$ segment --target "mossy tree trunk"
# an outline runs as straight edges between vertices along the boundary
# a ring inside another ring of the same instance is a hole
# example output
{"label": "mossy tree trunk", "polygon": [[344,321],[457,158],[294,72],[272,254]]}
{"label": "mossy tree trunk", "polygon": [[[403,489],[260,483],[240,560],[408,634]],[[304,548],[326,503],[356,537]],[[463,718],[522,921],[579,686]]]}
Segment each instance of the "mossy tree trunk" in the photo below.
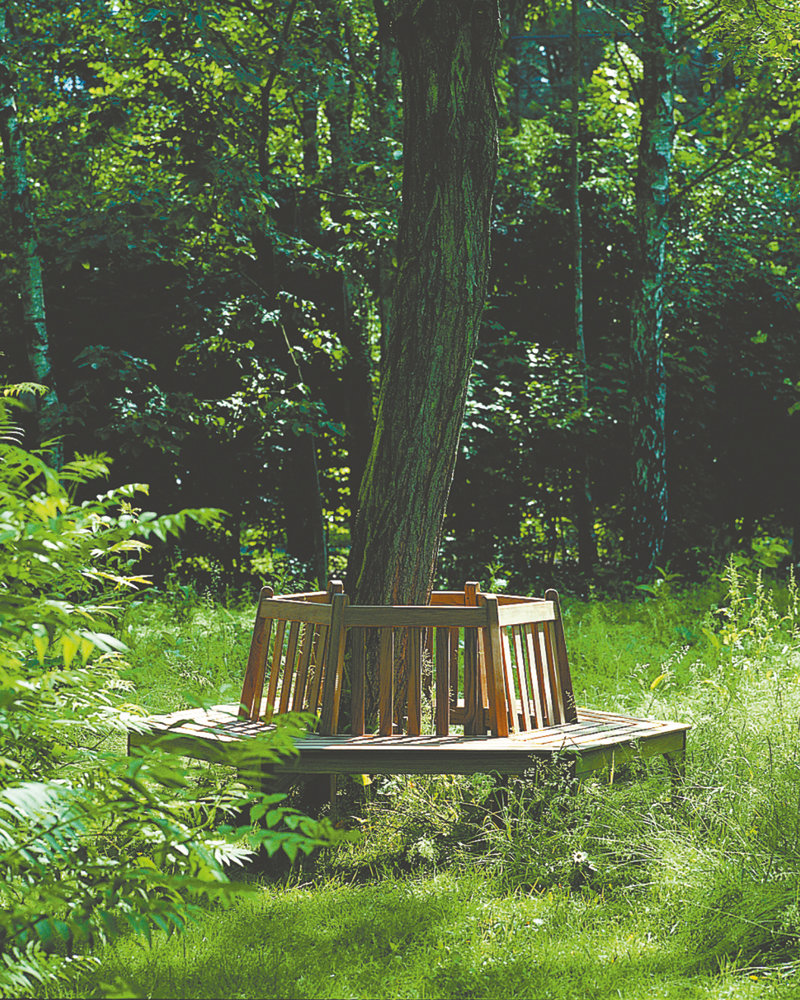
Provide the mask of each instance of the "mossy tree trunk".
{"label": "mossy tree trunk", "polygon": [[663,322],[665,255],[668,234],[669,183],[674,137],[675,24],[669,0],[649,0],[644,13],[643,78],[641,108],[641,126],[636,183],[636,219],[638,243],[638,288],[632,308],[630,378],[632,446],[632,550],[638,573],[649,577],[663,557],[667,525],[666,429],[666,380],[664,360],[664,326]]}
{"label": "mossy tree trunk", "polygon": [[497,162],[497,112],[494,87],[500,18],[495,0],[429,0],[423,3],[394,2],[377,8],[379,16],[396,40],[401,66],[404,126],[402,207],[399,221],[397,274],[392,306],[392,320],[382,374],[375,433],[359,495],[346,587],[354,600],[363,604],[424,603],[432,589],[446,505],[454,468],[469,379],[486,291],[492,198]]}
{"label": "mossy tree trunk", "polygon": [[[42,267],[38,249],[33,202],[26,167],[25,149],[17,109],[15,86],[16,79],[10,54],[9,16],[4,4],[0,4],[0,136],[4,157],[5,184],[9,208],[11,229],[17,241],[17,266],[22,309],[22,329],[32,380],[46,386],[46,393],[38,400],[33,401],[36,409],[39,443],[52,439],[60,432],[60,408],[53,377],[46,318]],[[58,442],[51,447],[48,461],[57,468],[61,466],[63,458],[62,445]]]}
{"label": "mossy tree trunk", "polygon": [[[581,154],[580,141],[582,61],[582,49],[580,29],[581,0],[571,0],[571,25],[572,65],[570,127],[570,183],[573,289],[573,316],[576,353],[581,369],[581,406],[587,410],[589,405],[589,373],[584,316],[583,232],[580,192],[581,188]],[[581,460],[575,472],[575,494],[578,537],[578,558],[579,570],[584,580],[591,580],[597,556],[594,528],[594,514],[589,459],[591,443],[587,433],[583,437]]]}

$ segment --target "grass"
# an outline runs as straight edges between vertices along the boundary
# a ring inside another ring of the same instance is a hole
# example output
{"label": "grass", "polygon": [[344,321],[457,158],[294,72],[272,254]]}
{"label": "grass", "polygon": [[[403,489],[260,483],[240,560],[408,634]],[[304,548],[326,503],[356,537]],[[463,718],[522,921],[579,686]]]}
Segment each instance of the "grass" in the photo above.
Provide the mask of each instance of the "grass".
{"label": "grass", "polygon": [[[771,588],[730,566],[723,581],[679,592],[664,584],[647,602],[566,602],[566,630],[580,704],[692,721],[686,781],[673,790],[659,761],[642,768],[635,781],[609,787],[600,777],[577,790],[555,776],[547,782],[513,780],[501,787],[490,776],[376,779],[366,795],[353,784],[344,797],[363,836],[279,876],[254,869],[240,876],[256,889],[229,908],[210,910],[181,937],[154,936],[151,946],[129,937],[104,950],[96,978],[75,983],[75,996],[125,995],[155,997],[390,997],[791,998],[800,996],[800,739],[800,617],[795,587]],[[235,699],[249,640],[249,612],[184,599],[183,607],[159,600],[135,607],[125,625],[133,649],[131,674],[141,700],[151,709],[171,709],[209,694]]]}

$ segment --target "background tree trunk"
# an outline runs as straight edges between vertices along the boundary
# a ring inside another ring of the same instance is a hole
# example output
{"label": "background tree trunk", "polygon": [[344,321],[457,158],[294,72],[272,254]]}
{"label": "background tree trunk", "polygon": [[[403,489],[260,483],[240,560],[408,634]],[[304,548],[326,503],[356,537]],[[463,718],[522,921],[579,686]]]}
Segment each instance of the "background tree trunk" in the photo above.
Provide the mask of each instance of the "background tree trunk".
{"label": "background tree trunk", "polygon": [[637,276],[639,285],[632,307],[630,384],[633,474],[632,479],[632,550],[638,572],[650,576],[663,555],[667,521],[666,435],[665,430],[666,390],[663,317],[665,253],[668,230],[669,181],[675,130],[673,110],[675,71],[674,53],[675,27],[669,0],[650,0],[645,10],[643,37],[643,76],[640,137],[636,183],[636,220],[638,244]]}
{"label": "background tree trunk", "polygon": [[[580,0],[571,0],[571,33],[573,60],[571,87],[570,133],[570,190],[572,233],[574,324],[576,351],[582,374],[582,406],[587,409],[589,401],[589,373],[586,347],[584,315],[583,234],[580,194],[581,177],[580,126],[580,91],[582,76],[582,50],[580,30]],[[592,578],[597,555],[593,524],[594,518],[591,481],[589,467],[589,435],[583,434],[580,467],[575,471],[576,481],[575,489],[579,571],[586,581]]]}
{"label": "background tree trunk", "polygon": [[[20,291],[22,303],[23,335],[30,368],[30,379],[48,387],[46,392],[39,400],[34,397],[39,443],[52,439],[60,430],[60,407],[53,377],[47,326],[41,261],[38,250],[33,202],[27,175],[24,144],[17,111],[14,74],[9,51],[10,34],[7,11],[0,5],[0,132],[5,162],[5,182],[9,205],[11,229],[18,242],[17,266],[20,277]],[[49,462],[58,469],[63,463],[63,445],[59,441],[50,449]]]}

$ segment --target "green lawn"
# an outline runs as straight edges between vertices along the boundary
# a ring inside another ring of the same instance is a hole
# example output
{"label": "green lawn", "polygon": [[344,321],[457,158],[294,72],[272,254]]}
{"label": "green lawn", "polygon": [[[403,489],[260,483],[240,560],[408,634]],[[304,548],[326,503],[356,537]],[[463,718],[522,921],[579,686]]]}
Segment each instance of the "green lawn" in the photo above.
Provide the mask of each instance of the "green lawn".
{"label": "green lawn", "polygon": [[[210,909],[181,937],[154,936],[150,946],[130,936],[102,952],[96,976],[76,984],[72,995],[170,997],[449,997],[734,998],[799,996],[800,878],[800,645],[797,593],[729,574],[725,584],[671,593],[667,585],[650,601],[565,602],[567,638],[579,702],[691,721],[686,781],[674,790],[661,763],[616,786],[599,779],[576,790],[559,783],[513,782],[499,790],[490,777],[376,778],[365,791],[350,782],[340,801],[344,824],[362,835],[286,872],[256,864],[238,876],[250,891],[230,907]],[[214,695],[239,681],[249,639],[248,612],[186,602],[179,615],[163,599],[134,608],[126,624],[137,694],[149,708],[175,708],[189,697]]]}

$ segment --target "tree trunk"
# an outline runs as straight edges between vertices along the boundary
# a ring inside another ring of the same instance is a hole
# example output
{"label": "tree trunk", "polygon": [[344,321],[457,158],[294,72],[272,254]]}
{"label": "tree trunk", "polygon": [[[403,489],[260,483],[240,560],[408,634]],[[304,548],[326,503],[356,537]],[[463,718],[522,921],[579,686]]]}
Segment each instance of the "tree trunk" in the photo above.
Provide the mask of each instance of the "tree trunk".
{"label": "tree trunk", "polygon": [[649,577],[663,557],[667,523],[666,436],[665,429],[666,391],[663,316],[665,253],[668,230],[669,179],[675,130],[673,111],[675,66],[674,61],[675,26],[669,0],[650,0],[645,10],[641,123],[636,184],[636,220],[638,243],[638,289],[632,306],[630,383],[633,473],[632,478],[632,552],[638,572]]}
{"label": "tree trunk", "polygon": [[506,23],[507,35],[504,48],[508,60],[507,79],[509,91],[507,101],[509,124],[514,134],[519,132],[522,120],[529,111],[530,104],[534,97],[533,79],[534,75],[531,57],[531,39],[527,38],[526,23],[529,6],[528,0],[508,0],[506,7]]}
{"label": "tree trunk", "polygon": [[432,588],[446,504],[454,467],[469,378],[486,291],[492,195],[497,163],[497,112],[494,88],[495,63],[499,37],[499,16],[495,0],[434,0],[414,5],[399,1],[377,10],[390,24],[400,53],[404,123],[404,172],[398,242],[398,271],[392,306],[392,324],[383,368],[376,429],[359,496],[348,575],[348,589],[358,603],[425,603]]}
{"label": "tree trunk", "polygon": [[[375,92],[376,98],[373,113],[373,128],[379,161],[390,170],[394,160],[395,139],[398,132],[401,115],[398,98],[399,58],[395,41],[384,18],[379,24],[378,41],[379,48],[376,70]],[[391,318],[392,299],[396,275],[394,241],[382,240],[376,252],[377,292],[381,328],[380,351],[381,365],[386,358]]]}
{"label": "tree trunk", "polygon": [[[18,249],[17,266],[20,272],[23,333],[32,380],[46,386],[46,393],[35,402],[39,443],[53,439],[60,431],[60,408],[53,377],[47,327],[41,262],[38,251],[33,201],[27,176],[24,144],[17,111],[15,91],[15,77],[9,53],[10,36],[7,11],[0,5],[0,133],[5,161],[5,178],[10,214],[11,231],[16,237]],[[63,448],[59,441],[51,446],[48,461],[58,469],[63,462]]]}
{"label": "tree trunk", "polygon": [[[373,393],[371,352],[364,310],[359,308],[361,297],[361,280],[353,270],[345,267],[337,277],[341,287],[339,297],[339,332],[346,354],[341,374],[343,390],[342,407],[349,472],[348,481],[351,513],[355,511],[360,483],[368,456],[373,434]],[[334,194],[330,204],[331,217],[335,222],[346,223],[346,213],[352,204],[345,193],[353,172],[354,155],[352,125],[354,87],[352,75],[353,43],[348,6],[334,7],[335,16],[332,20],[339,33],[332,32],[327,38],[332,57],[326,105],[331,163],[329,174],[330,186]]]}
{"label": "tree trunk", "polygon": [[[582,407],[589,408],[589,373],[586,347],[584,317],[583,238],[580,196],[580,88],[582,76],[582,51],[580,31],[580,0],[571,0],[571,27],[573,64],[571,88],[570,183],[572,229],[574,328],[576,351],[582,374]],[[581,453],[580,468],[576,470],[576,510],[579,572],[587,580],[591,579],[596,561],[596,545],[593,526],[594,519],[589,460],[589,442],[585,433],[581,439]]]}

